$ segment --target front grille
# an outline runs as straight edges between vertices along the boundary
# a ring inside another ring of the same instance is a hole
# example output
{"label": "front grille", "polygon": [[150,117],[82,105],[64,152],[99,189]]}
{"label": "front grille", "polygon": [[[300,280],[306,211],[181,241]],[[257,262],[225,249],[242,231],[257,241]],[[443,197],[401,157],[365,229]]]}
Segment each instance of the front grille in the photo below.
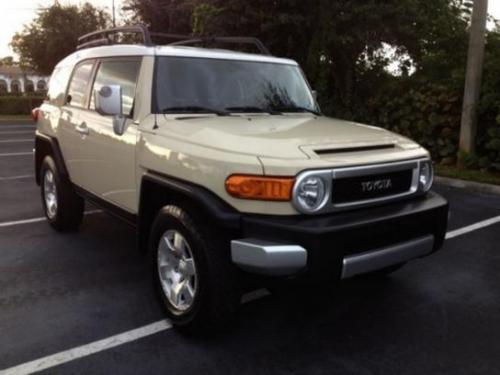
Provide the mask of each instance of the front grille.
{"label": "front grille", "polygon": [[334,179],[332,185],[332,200],[333,204],[339,204],[370,200],[380,198],[388,197],[408,192],[411,188],[413,171],[410,169],[406,170],[363,176],[350,177]]}

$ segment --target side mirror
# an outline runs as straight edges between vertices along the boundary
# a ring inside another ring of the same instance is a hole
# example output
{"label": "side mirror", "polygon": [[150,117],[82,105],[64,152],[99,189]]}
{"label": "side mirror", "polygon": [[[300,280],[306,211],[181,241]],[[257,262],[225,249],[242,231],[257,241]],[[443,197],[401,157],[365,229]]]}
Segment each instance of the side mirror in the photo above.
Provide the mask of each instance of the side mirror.
{"label": "side mirror", "polygon": [[312,95],[315,101],[319,100],[318,99],[318,92],[316,90],[312,90]]}
{"label": "side mirror", "polygon": [[121,135],[124,133],[126,120],[122,112],[122,90],[120,85],[110,85],[108,86],[104,86],[99,89],[94,91],[95,106],[96,110],[100,115],[107,116],[113,116],[113,129],[116,135]]}

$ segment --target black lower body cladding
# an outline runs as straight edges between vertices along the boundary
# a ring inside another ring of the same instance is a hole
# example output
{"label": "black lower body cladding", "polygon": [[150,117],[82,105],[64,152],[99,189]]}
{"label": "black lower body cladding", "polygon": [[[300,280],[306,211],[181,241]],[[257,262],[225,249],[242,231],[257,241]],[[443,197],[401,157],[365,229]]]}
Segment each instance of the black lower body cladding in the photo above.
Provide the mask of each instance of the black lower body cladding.
{"label": "black lower body cladding", "polygon": [[[419,251],[418,256],[436,251],[442,246],[446,232],[449,208],[446,200],[434,192],[414,198],[372,207],[321,215],[302,215],[284,216],[247,214],[239,212],[211,192],[200,186],[196,186],[167,176],[157,175],[149,175],[143,180],[141,202],[147,203],[147,199],[154,195],[151,187],[156,186],[160,195],[173,192],[195,203],[210,219],[212,224],[225,232],[228,238],[236,240],[255,239],[280,244],[287,244],[300,246],[307,251],[307,263],[305,269],[301,274],[321,278],[342,278],[344,259],[354,255],[369,252],[381,254],[380,249],[394,249],[395,245],[413,244],[420,239],[431,237],[431,246],[423,252]],[[144,204],[141,208],[138,221],[139,225],[139,235],[149,233],[147,210],[148,204]],[[273,264],[266,264],[267,271],[272,270]],[[396,257],[403,262],[407,259],[401,255]],[[379,258],[376,263],[386,262]],[[254,256],[251,251],[246,256]],[[413,249],[408,260],[412,259]],[[264,262],[270,260],[264,256]]]}
{"label": "black lower body cladding", "polygon": [[425,196],[406,201],[346,212],[317,216],[299,216],[287,217],[252,215],[243,215],[241,221],[241,231],[242,238],[258,238],[280,243],[300,245],[307,251],[307,268],[305,274],[317,278],[340,278],[342,271],[343,260],[346,256],[375,250],[430,235],[434,236],[433,252],[442,247],[446,232],[449,206],[446,200],[434,192],[430,192]]}

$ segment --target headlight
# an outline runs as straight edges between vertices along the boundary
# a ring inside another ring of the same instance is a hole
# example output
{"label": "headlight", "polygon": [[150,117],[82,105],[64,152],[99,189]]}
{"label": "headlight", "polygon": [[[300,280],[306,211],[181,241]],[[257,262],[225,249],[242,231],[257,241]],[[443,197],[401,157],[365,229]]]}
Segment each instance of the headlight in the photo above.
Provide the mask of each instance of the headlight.
{"label": "headlight", "polygon": [[317,211],[325,204],[325,199],[327,195],[326,186],[325,182],[321,177],[313,176],[306,176],[302,179],[298,180],[294,190],[294,200],[298,209],[303,212],[310,213]]}
{"label": "headlight", "polygon": [[419,178],[419,186],[421,190],[425,192],[429,191],[432,185],[433,181],[433,169],[431,161],[424,161],[420,163]]}

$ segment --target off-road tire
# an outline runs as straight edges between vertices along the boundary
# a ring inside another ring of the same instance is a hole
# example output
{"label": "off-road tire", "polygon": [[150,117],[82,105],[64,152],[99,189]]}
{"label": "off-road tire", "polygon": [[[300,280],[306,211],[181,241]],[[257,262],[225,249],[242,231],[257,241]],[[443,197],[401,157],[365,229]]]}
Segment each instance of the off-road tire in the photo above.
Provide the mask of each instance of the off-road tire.
{"label": "off-road tire", "polygon": [[[42,203],[45,215],[50,225],[56,230],[61,232],[76,231],[81,223],[84,210],[84,200],[74,192],[70,182],[66,178],[62,177],[52,157],[47,155],[41,164],[40,173],[41,178],[40,182]],[[45,189],[46,181],[45,177],[48,172],[52,173],[53,182],[55,186],[57,207],[54,214],[50,214],[45,197]]]}
{"label": "off-road tire", "polygon": [[[229,241],[214,228],[208,220],[199,219],[195,220],[193,215],[186,209],[173,205],[169,205],[162,208],[153,223],[149,240],[149,250],[151,269],[156,289],[168,317],[176,328],[182,332],[190,334],[213,333],[221,330],[226,331],[235,324],[241,296],[236,269],[230,259]],[[186,240],[189,245],[196,267],[198,289],[193,300],[192,305],[187,311],[180,311],[171,304],[162,288],[158,268],[158,248],[160,240],[168,230],[178,231]]]}

